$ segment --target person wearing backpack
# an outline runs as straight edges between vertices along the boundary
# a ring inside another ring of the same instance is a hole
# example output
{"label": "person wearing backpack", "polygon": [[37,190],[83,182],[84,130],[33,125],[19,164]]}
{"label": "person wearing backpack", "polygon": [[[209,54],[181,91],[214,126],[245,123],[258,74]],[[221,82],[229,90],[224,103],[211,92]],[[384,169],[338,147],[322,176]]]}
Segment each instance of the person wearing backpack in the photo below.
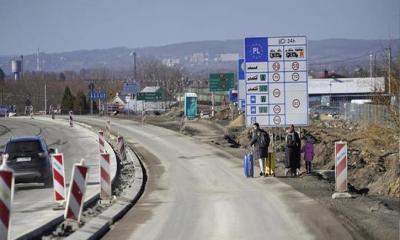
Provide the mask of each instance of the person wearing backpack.
{"label": "person wearing backpack", "polygon": [[253,147],[254,151],[253,152],[253,158],[258,160],[260,168],[260,176],[265,176],[264,169],[264,162],[267,156],[268,152],[268,148],[270,141],[270,139],[268,133],[264,130],[260,128],[258,123],[254,123],[253,126],[253,130],[254,130],[251,141],[250,141],[249,145]]}

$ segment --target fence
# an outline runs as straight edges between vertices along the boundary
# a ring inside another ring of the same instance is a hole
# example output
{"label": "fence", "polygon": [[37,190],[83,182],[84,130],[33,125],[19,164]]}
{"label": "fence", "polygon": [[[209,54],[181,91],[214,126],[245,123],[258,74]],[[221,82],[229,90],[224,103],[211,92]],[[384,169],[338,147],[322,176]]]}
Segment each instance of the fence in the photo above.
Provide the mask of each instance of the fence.
{"label": "fence", "polygon": [[340,118],[347,120],[359,122],[370,123],[380,124],[384,123],[386,124],[393,120],[389,112],[387,107],[382,105],[364,104],[344,103],[342,108],[340,106]]}

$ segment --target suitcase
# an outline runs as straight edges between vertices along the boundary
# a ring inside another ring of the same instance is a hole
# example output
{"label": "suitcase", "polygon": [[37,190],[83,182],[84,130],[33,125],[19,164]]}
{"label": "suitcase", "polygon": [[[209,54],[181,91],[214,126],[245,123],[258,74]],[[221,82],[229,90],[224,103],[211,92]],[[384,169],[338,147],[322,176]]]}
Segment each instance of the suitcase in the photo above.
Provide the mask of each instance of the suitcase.
{"label": "suitcase", "polygon": [[265,168],[265,172],[267,175],[271,175],[275,176],[276,160],[276,158],[275,153],[268,153],[268,156],[266,160]]}
{"label": "suitcase", "polygon": [[244,175],[247,177],[254,177],[254,173],[253,160],[253,155],[250,153],[249,153],[244,156]]}

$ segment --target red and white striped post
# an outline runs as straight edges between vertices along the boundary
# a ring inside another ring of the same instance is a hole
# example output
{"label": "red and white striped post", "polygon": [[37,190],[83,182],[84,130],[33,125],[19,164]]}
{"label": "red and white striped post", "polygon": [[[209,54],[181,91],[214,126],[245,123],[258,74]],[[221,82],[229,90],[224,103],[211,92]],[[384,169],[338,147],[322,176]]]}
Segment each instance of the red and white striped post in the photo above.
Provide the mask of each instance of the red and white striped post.
{"label": "red and white striped post", "polygon": [[67,203],[64,215],[65,219],[77,221],[79,224],[82,211],[84,200],[86,190],[88,167],[84,165],[83,158],[80,164],[74,164],[72,174],[70,186],[69,190]]}
{"label": "red and white striped post", "polygon": [[5,163],[9,157],[5,153],[2,157],[3,164],[0,167],[0,240],[8,240],[10,235],[10,229],[11,207],[13,199],[14,187],[14,180],[13,171],[6,168],[6,164]]}
{"label": "red and white striped post", "polygon": [[52,163],[53,183],[54,196],[54,200],[58,203],[63,203],[66,199],[66,193],[65,178],[64,161],[63,154],[61,153],[51,154]]}
{"label": "red and white striped post", "polygon": [[100,153],[104,153],[106,152],[105,149],[105,145],[104,132],[101,130],[98,131],[99,141],[99,151]]}
{"label": "red and white striped post", "polygon": [[335,191],[337,192],[332,195],[333,198],[345,198],[350,197],[352,196],[348,193],[347,192],[348,189],[347,184],[347,159],[348,161],[347,154],[347,142],[339,141],[340,142],[335,142]]}
{"label": "red and white striped post", "polygon": [[118,136],[117,140],[117,144],[120,155],[122,160],[126,160],[126,154],[125,147],[124,138],[122,136]]}
{"label": "red and white striped post", "polygon": [[347,190],[347,143],[345,142],[335,142],[335,188],[337,192],[346,192]]}
{"label": "red and white striped post", "polygon": [[101,153],[100,156],[100,185],[101,189],[100,194],[100,198],[103,200],[110,200],[112,195],[111,180],[110,154],[108,153]]}
{"label": "red and white striped post", "polygon": [[108,120],[106,122],[106,133],[105,135],[106,139],[110,139],[111,129],[111,122],[112,121]]}

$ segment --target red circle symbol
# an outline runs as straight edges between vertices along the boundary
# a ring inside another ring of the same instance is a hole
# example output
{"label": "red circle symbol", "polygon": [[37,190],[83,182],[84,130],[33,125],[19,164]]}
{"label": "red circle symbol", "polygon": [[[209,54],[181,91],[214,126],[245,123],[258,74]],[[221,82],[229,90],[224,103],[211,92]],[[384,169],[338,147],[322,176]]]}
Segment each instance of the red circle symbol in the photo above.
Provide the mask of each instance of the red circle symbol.
{"label": "red circle symbol", "polygon": [[280,95],[280,90],[278,89],[274,89],[273,92],[273,96],[275,97],[279,97]]}
{"label": "red circle symbol", "polygon": [[300,106],[300,100],[298,99],[294,99],[292,102],[292,106],[295,108],[299,108]]}
{"label": "red circle symbol", "polygon": [[299,62],[296,61],[292,63],[292,69],[296,71],[297,70],[299,69]]}
{"label": "red circle symbol", "polygon": [[275,82],[280,80],[280,75],[278,73],[274,73],[272,77],[273,78],[273,82],[274,80]]}
{"label": "red circle symbol", "polygon": [[272,67],[274,71],[278,71],[280,69],[280,65],[279,62],[274,62],[272,66]]}
{"label": "red circle symbol", "polygon": [[300,77],[298,73],[296,72],[292,74],[292,78],[294,81],[298,81]]}
{"label": "red circle symbol", "polygon": [[281,107],[279,105],[275,105],[273,108],[274,113],[278,113],[277,114],[281,112]]}
{"label": "red circle symbol", "polygon": [[281,119],[280,116],[276,116],[273,118],[273,122],[277,125],[279,125],[281,123]]}

